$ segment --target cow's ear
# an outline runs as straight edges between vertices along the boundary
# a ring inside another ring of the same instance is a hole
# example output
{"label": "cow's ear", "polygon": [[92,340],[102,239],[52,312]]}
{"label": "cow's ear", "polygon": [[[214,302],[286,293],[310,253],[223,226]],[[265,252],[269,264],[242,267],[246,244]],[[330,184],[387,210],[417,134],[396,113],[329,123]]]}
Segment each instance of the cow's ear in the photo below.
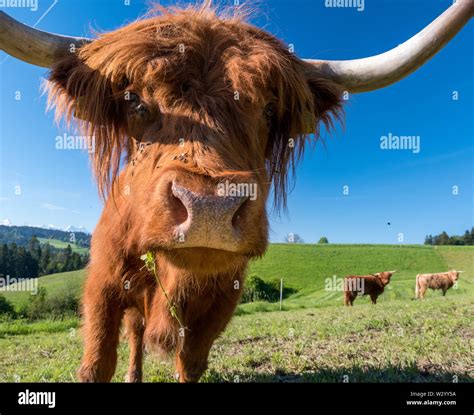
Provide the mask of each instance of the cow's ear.
{"label": "cow's ear", "polygon": [[[91,154],[93,169],[97,179],[100,194],[105,197],[119,171],[122,153],[128,149],[130,140],[126,135],[122,110],[123,92],[120,91],[125,82],[121,79],[111,79],[97,62],[93,60],[96,55],[87,48],[93,48],[94,42],[83,47],[78,54],[72,54],[58,62],[52,67],[47,85],[49,107],[55,107],[56,119],[64,118],[68,121],[76,120],[82,133],[87,136],[92,145]],[[87,62],[93,62],[97,69],[90,67]]]}
{"label": "cow's ear", "polygon": [[273,183],[275,207],[286,207],[286,195],[290,176],[295,172],[295,165],[302,156],[308,136],[313,133],[318,138],[321,123],[331,130],[334,119],[340,120],[342,111],[341,88],[333,82],[320,77],[306,76],[300,67],[294,78],[289,78],[287,73],[283,71],[276,71],[276,75],[272,78],[278,103],[270,128],[265,154],[268,161],[270,178]]}
{"label": "cow's ear", "polygon": [[81,58],[78,54],[72,54],[54,65],[51,69],[48,80],[47,86],[50,104],[55,106],[58,117],[63,116],[69,119],[73,117],[77,120],[93,123],[97,125],[104,125],[109,121],[119,118],[119,107],[117,98],[117,90],[109,79],[103,76],[100,72],[89,67]]}
{"label": "cow's ear", "polygon": [[311,104],[306,110],[304,118],[305,120],[303,134],[314,134],[318,135],[320,130],[321,123],[328,129],[333,128],[335,120],[340,121],[342,117],[342,102],[343,88],[331,81],[327,79],[312,75],[308,75],[306,79],[312,95],[312,100]]}
{"label": "cow's ear", "polygon": [[76,100],[74,110],[74,116],[77,120],[88,121],[91,119],[87,115],[85,99],[84,97],[77,97]]}
{"label": "cow's ear", "polygon": [[49,74],[47,86],[50,104],[55,105],[57,117],[64,116],[68,118],[72,116],[77,119],[86,121],[87,117],[84,108],[84,97],[80,97],[79,85],[77,73],[84,71],[82,67],[84,64],[80,58],[75,54],[71,55],[57,62],[51,69]]}

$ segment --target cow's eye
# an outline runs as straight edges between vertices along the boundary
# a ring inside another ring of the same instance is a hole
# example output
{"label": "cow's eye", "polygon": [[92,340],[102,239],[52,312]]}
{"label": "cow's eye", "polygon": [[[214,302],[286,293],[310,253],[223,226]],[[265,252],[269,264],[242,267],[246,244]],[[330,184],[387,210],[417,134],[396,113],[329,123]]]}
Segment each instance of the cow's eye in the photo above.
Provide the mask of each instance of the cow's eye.
{"label": "cow's eye", "polygon": [[128,127],[128,134],[132,137],[139,141],[141,141],[145,139],[146,132],[150,125],[157,127],[160,123],[159,113],[153,110],[142,101],[139,95],[131,92],[125,94],[124,101],[125,111]]}
{"label": "cow's eye", "polygon": [[264,115],[268,118],[266,119],[270,119],[274,116],[275,112],[275,104],[272,102],[266,105],[264,111]]}
{"label": "cow's eye", "polygon": [[127,92],[125,95],[125,101],[128,107],[128,116],[135,118],[145,118],[148,113],[148,110],[145,104],[143,103],[138,95],[134,93]]}

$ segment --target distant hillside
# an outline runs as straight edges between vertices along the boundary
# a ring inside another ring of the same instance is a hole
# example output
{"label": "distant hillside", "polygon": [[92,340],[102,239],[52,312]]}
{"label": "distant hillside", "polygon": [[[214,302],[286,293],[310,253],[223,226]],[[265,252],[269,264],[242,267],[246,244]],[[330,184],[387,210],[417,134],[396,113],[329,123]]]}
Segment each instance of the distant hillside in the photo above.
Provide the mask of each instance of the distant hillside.
{"label": "distant hillside", "polygon": [[0,244],[9,244],[14,243],[20,246],[27,246],[32,236],[35,236],[43,242],[50,239],[67,243],[74,243],[77,247],[90,248],[91,235],[83,232],[70,232],[53,229],[46,229],[37,227],[25,226],[8,226],[0,225]]}
{"label": "distant hillside", "polygon": [[88,254],[89,252],[89,247],[83,247],[76,244],[70,243],[55,239],[41,238],[41,237],[37,239],[39,240],[41,244],[49,243],[50,246],[57,249],[63,249],[67,248],[68,244],[71,248],[72,252],[76,252],[80,254]]}
{"label": "distant hillside", "polygon": [[[325,279],[335,275],[339,278],[349,274],[362,274],[397,269],[396,273],[383,296],[379,298],[379,302],[389,302],[402,299],[411,301],[414,296],[416,274],[423,272],[439,272],[454,268],[465,271],[460,278],[459,287],[448,292],[447,296],[467,295],[474,292],[474,247],[456,246],[437,247],[416,245],[322,245],[298,244],[271,244],[266,255],[262,259],[251,261],[247,275],[255,274],[267,281],[284,279],[284,286],[297,291],[282,302],[285,309],[312,307],[322,307],[336,305],[342,306],[342,292],[325,290]],[[39,286],[46,288],[48,295],[57,296],[60,289],[68,289],[79,297],[86,274],[85,270],[61,273],[39,278]],[[237,314],[258,311],[272,311],[278,309],[278,303],[257,302],[239,305]],[[31,294],[24,292],[7,292],[2,294],[17,307],[26,302]],[[369,298],[357,299],[357,305],[361,303],[369,304]],[[428,297],[441,297],[439,292],[429,292]]]}
{"label": "distant hillside", "polygon": [[[350,274],[361,275],[388,270],[397,270],[383,296],[379,298],[380,302],[398,299],[410,299],[414,298],[415,278],[418,273],[440,272],[455,269],[467,271],[461,275],[458,289],[449,291],[448,295],[474,293],[474,246],[446,246],[408,245],[342,245],[334,244],[322,245],[300,244],[271,244],[265,256],[260,260],[251,261],[248,274],[255,274],[267,281],[283,278],[285,287],[296,289],[297,293],[284,300],[287,308],[294,308],[316,306],[325,306],[329,304],[342,305],[342,292],[325,290],[325,278],[341,278]],[[255,304],[250,303],[238,306],[246,311],[256,308],[261,311],[277,309],[278,304],[265,303]],[[356,301],[360,303],[370,303],[369,299],[365,297]],[[440,292],[430,293],[429,295],[440,296]]]}

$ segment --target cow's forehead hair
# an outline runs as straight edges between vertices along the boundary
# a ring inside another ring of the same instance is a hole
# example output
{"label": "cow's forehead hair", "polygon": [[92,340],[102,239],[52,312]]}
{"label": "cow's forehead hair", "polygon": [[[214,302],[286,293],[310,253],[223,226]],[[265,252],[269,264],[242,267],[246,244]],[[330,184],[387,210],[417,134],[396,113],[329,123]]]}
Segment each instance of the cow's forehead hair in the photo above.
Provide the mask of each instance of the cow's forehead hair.
{"label": "cow's forehead hair", "polygon": [[223,18],[208,6],[200,8],[193,7],[183,10],[165,10],[161,15],[139,20],[115,31],[101,35],[95,41],[82,47],[77,54],[67,57],[52,68],[50,76],[49,102],[56,107],[56,117],[70,119],[79,105],[87,110],[87,121],[84,126],[85,134],[95,138],[95,150],[92,155],[92,163],[101,195],[105,197],[118,174],[123,154],[130,148],[124,117],[122,112],[124,91],[135,88],[148,97],[175,115],[224,131],[233,138],[241,137],[251,145],[241,154],[254,155],[255,142],[247,140],[248,128],[242,133],[241,125],[252,125],[257,129],[257,117],[261,117],[269,96],[274,96],[274,106],[270,132],[257,150],[265,159],[269,182],[273,184],[276,207],[285,206],[289,180],[295,170],[295,163],[302,157],[307,139],[319,137],[321,123],[331,130],[333,119],[339,120],[342,113],[341,86],[315,73],[307,74],[307,64],[297,57],[274,36],[246,23],[239,15]]}

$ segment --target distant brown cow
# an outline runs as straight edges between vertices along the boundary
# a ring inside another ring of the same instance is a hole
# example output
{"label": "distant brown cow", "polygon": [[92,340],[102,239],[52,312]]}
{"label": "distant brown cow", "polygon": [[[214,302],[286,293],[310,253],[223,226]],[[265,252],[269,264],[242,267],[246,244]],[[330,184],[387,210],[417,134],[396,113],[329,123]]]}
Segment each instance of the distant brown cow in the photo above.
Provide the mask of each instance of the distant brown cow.
{"label": "distant brown cow", "polygon": [[421,274],[416,275],[416,298],[420,298],[423,299],[428,288],[431,288],[432,290],[441,289],[444,296],[449,288],[450,288],[457,282],[459,275],[462,271],[451,270],[443,273]]}
{"label": "distant brown cow", "polygon": [[385,286],[389,284],[391,276],[397,271],[391,271],[387,272],[384,272],[362,276],[347,276],[344,281],[344,303],[348,306],[352,306],[354,301],[358,294],[365,295],[369,295],[373,304],[376,304],[377,297],[384,292]]}

